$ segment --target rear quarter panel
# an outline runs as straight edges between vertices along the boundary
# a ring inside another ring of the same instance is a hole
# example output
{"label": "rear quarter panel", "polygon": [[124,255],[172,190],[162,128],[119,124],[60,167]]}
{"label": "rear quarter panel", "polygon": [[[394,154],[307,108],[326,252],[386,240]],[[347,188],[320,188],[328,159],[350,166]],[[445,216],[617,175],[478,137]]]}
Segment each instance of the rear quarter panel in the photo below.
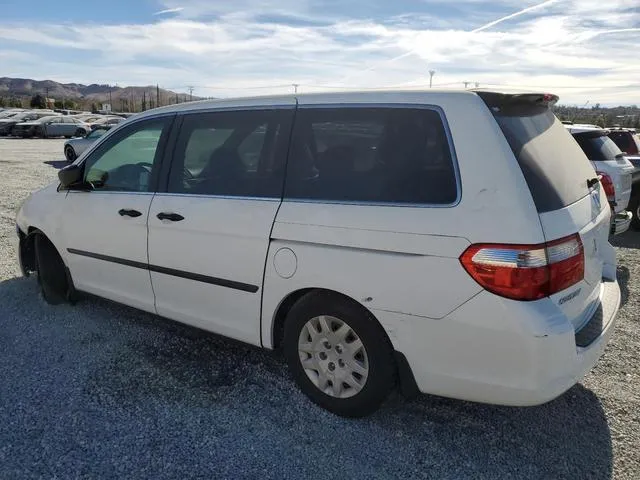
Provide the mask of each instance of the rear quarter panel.
{"label": "rear quarter panel", "polygon": [[[511,150],[489,110],[478,96],[472,93],[432,93],[417,92],[391,93],[385,92],[371,100],[371,96],[336,94],[331,103],[358,103],[438,106],[446,119],[458,164],[460,187],[460,201],[452,207],[421,207],[336,204],[284,200],[275,221],[265,267],[262,316],[262,343],[267,347],[273,346],[273,322],[279,306],[288,295],[303,288],[325,288],[349,296],[370,310],[394,312],[440,320],[483,290],[463,269],[458,258],[471,243],[542,243],[544,239],[538,215],[524,178]],[[284,277],[276,255],[283,249],[289,249],[295,257],[294,273]],[[309,97],[306,102],[313,105],[314,97]],[[318,102],[327,103],[327,95]]]}

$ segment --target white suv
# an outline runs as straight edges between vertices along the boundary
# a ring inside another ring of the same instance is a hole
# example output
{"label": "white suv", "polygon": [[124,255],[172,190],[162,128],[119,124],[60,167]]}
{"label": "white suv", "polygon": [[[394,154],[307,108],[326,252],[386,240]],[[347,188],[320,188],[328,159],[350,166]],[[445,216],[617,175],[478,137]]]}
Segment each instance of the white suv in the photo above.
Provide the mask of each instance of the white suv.
{"label": "white suv", "polygon": [[325,94],[199,102],[172,106],[143,113],[109,132],[59,175],[61,181],[30,195],[16,217],[23,273],[37,272],[44,298],[52,303],[73,299],[76,291],[88,292],[265,348],[282,348],[295,381],[313,401],[339,415],[362,416],[375,410],[394,387],[474,401],[511,405],[536,405],[554,398],[578,382],[600,357],[611,334],[620,302],[614,249],[608,242],[610,211],[602,185],[583,152],[549,108],[558,98],[549,94],[511,95],[487,92],[383,92]]}
{"label": "white suv", "polygon": [[632,213],[627,210],[630,200],[632,189],[632,177],[635,167],[609,136],[610,131],[594,125],[587,125],[576,124],[565,126],[572,134],[599,175],[612,211],[611,234],[621,234],[628,230],[632,221]]}

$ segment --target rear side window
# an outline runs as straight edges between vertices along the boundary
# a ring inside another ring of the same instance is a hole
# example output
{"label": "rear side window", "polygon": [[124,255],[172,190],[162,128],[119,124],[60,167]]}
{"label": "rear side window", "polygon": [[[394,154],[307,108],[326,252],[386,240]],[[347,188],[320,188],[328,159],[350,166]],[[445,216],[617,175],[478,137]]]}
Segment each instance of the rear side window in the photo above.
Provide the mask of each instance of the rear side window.
{"label": "rear side window", "polygon": [[574,134],[574,137],[589,160],[594,161],[608,161],[615,160],[622,155],[621,151],[611,138],[610,138],[603,132],[587,132],[585,133],[578,133]]}
{"label": "rear side window", "polygon": [[457,185],[452,154],[441,116],[436,110],[416,108],[352,108],[302,108],[298,110],[289,158],[285,191],[285,198],[343,202],[359,202],[405,204],[453,204],[457,198]]}
{"label": "rear side window", "polygon": [[595,177],[595,172],[580,148],[563,125],[548,108],[533,105],[529,107],[525,105],[517,108],[492,109],[497,122],[505,136],[520,166],[531,193],[538,212],[542,213],[561,209],[579,200],[588,194],[587,180]]}
{"label": "rear side window", "polygon": [[185,115],[176,144],[169,177],[168,192],[175,193],[221,196],[252,197],[281,197],[284,179],[285,162],[293,110],[277,109],[273,110],[225,111],[206,113],[197,113]]}

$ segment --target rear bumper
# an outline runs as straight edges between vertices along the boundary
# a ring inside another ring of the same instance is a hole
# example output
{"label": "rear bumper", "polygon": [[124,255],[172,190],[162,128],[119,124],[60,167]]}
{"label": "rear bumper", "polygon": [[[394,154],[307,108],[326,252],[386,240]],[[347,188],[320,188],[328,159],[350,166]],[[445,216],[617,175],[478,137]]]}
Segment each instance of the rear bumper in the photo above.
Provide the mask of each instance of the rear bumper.
{"label": "rear bumper", "polygon": [[632,213],[628,211],[621,211],[623,212],[616,213],[612,216],[611,225],[611,235],[618,235],[623,233],[627,231],[630,227],[632,220]]}
{"label": "rear bumper", "polygon": [[374,311],[389,334],[396,350],[405,355],[420,392],[471,401],[514,406],[525,406],[542,404],[559,396],[579,381],[595,364],[602,354],[613,331],[621,297],[619,284],[615,281],[602,281],[598,307],[590,320],[577,333],[567,318],[547,299],[534,302],[519,302],[503,299],[487,292],[482,292],[445,318],[437,320],[386,312]]}

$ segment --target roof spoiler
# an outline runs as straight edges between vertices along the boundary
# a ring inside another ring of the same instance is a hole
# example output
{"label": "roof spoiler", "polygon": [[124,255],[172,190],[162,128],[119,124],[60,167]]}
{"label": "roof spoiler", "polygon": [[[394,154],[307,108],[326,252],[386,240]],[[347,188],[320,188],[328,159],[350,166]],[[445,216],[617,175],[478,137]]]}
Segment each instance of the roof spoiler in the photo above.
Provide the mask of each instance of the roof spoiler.
{"label": "roof spoiler", "polygon": [[597,138],[601,137],[606,136],[609,134],[609,130],[605,129],[601,129],[599,130],[593,130],[578,132],[571,132],[574,137],[582,138],[584,139]]}
{"label": "roof spoiler", "polygon": [[474,91],[479,96],[480,96],[487,106],[495,112],[504,112],[506,110],[518,109],[530,107],[549,108],[556,104],[559,99],[557,95],[546,93],[507,94],[503,93],[484,91]]}

